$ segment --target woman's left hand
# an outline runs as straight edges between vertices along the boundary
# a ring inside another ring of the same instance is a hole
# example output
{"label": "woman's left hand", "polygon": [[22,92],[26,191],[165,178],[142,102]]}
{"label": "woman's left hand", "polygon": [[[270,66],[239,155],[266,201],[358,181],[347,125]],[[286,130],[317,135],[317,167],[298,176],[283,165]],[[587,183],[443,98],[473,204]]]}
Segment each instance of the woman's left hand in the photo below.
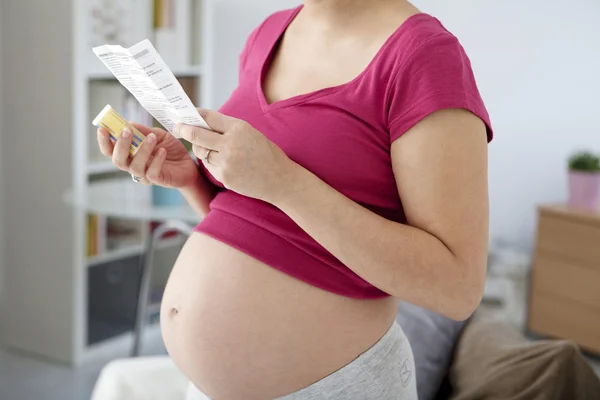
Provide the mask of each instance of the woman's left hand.
{"label": "woman's left hand", "polygon": [[208,171],[228,189],[249,197],[271,202],[285,190],[286,184],[290,183],[297,165],[275,144],[246,122],[214,111],[204,110],[199,110],[202,117],[213,131],[191,125],[179,124],[175,129],[175,133],[192,144],[194,153],[204,164]]}

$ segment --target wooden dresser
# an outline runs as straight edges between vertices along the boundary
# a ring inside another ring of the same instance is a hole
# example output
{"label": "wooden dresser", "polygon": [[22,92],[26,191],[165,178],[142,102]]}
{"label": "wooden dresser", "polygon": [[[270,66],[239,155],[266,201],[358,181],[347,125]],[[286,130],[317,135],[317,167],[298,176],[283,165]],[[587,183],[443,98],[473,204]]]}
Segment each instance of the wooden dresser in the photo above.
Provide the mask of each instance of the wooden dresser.
{"label": "wooden dresser", "polygon": [[600,355],[600,212],[588,212],[563,206],[543,206],[538,209],[538,227],[529,294],[528,330],[538,335],[572,340],[586,350]]}

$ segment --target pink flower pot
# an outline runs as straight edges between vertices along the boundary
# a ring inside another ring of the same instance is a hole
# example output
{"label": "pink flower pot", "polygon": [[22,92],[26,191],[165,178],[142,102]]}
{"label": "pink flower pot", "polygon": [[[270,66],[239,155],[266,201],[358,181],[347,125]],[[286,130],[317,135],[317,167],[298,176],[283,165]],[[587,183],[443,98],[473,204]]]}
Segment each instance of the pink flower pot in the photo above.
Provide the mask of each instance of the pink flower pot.
{"label": "pink flower pot", "polygon": [[600,172],[589,172],[569,171],[569,205],[574,207],[595,210],[597,209],[600,202]]}

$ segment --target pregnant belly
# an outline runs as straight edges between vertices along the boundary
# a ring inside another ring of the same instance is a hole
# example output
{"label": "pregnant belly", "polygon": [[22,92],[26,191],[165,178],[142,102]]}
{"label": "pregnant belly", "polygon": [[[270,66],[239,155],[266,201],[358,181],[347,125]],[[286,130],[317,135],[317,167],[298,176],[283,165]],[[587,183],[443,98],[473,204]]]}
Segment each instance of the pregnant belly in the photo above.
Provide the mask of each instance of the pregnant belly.
{"label": "pregnant belly", "polygon": [[395,317],[397,302],[392,298],[376,300],[359,300],[347,298],[323,291],[280,272],[222,243],[202,234],[194,233],[182,249],[168,282],[161,311],[161,327],[166,346],[175,363],[200,390],[212,399],[247,400],[276,398],[304,388],[346,365],[371,346],[386,332]]}

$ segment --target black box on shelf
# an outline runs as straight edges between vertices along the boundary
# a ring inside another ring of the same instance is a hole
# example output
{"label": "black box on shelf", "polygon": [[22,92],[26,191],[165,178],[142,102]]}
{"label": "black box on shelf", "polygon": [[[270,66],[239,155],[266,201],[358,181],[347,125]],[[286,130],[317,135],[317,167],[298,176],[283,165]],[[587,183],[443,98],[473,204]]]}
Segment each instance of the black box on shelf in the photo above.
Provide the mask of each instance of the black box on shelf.
{"label": "black box on shelf", "polygon": [[87,337],[88,345],[92,345],[133,330],[135,322],[136,309],[139,290],[141,265],[140,264],[141,256],[138,255],[91,266],[88,270],[87,276],[88,284],[88,332]]}

